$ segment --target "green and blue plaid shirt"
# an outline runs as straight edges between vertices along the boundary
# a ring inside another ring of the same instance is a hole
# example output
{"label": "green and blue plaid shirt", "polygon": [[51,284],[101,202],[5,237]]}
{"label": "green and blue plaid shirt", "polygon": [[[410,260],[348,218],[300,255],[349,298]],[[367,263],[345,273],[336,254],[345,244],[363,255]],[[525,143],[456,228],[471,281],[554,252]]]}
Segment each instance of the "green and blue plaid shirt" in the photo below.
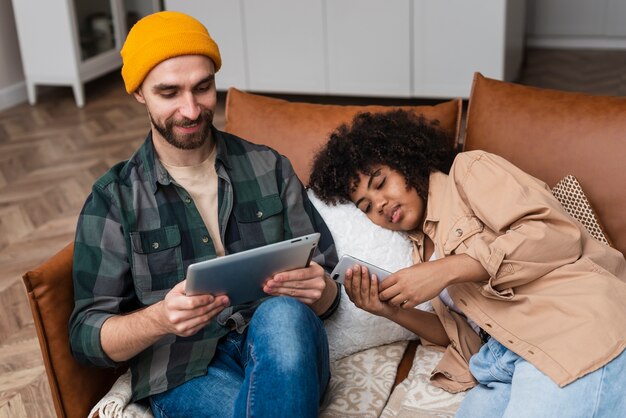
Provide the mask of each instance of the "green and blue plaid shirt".
{"label": "green and blue plaid shirt", "polygon": [[[215,250],[207,229],[190,195],[172,179],[155,155],[151,134],[130,160],[117,164],[96,182],[79,218],[75,243],[73,269],[75,308],[70,320],[70,341],[73,354],[80,362],[103,367],[118,366],[103,351],[100,339],[101,325],[111,316],[131,312],[162,300],[170,289],[184,279],[186,269],[189,264],[216,257]],[[222,240],[227,254],[233,253],[319,231],[321,237],[314,260],[328,269],[333,267],[337,260],[334,243],[326,225],[308,199],[305,191],[287,159],[268,147],[254,144],[213,128],[212,134],[217,145],[216,168],[218,176],[218,218]],[[131,360],[133,401],[176,387],[194,377],[206,374],[206,369],[214,354],[218,339],[230,331],[228,321],[240,328],[246,325],[259,301],[250,304],[230,307],[203,330],[190,337],[166,336]]]}

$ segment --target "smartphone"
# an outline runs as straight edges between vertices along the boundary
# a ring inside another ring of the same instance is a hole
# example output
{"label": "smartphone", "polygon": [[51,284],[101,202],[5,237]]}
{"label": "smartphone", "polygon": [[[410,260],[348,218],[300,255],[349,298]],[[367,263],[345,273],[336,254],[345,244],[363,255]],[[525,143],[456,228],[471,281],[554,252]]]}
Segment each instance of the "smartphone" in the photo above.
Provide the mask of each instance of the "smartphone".
{"label": "smartphone", "polygon": [[345,277],[345,273],[348,268],[352,268],[356,264],[357,264],[363,267],[367,267],[370,275],[375,274],[379,282],[381,282],[387,277],[392,274],[391,272],[356,258],[349,255],[343,255],[331,274],[331,278],[336,281],[343,284]]}

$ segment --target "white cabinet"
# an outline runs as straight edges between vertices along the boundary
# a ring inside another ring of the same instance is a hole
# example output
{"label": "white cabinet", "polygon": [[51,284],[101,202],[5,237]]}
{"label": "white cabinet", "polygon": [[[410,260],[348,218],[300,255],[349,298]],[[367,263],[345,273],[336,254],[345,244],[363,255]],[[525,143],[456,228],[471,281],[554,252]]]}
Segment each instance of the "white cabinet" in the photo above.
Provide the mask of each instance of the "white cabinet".
{"label": "white cabinet", "polygon": [[327,28],[325,40],[328,52],[328,92],[341,95],[358,95],[407,97],[411,96],[411,35],[412,29],[411,12],[411,0],[382,1],[378,0],[331,0],[326,3],[326,22]]}
{"label": "white cabinet", "polygon": [[243,0],[243,11],[245,26],[245,37],[247,48],[249,87],[255,90],[277,92],[323,93],[327,91],[325,73],[324,16],[321,2],[308,0]]}
{"label": "white cabinet", "polygon": [[203,23],[219,47],[223,65],[217,75],[217,87],[221,90],[231,86],[236,86],[241,89],[248,90],[248,84],[246,46],[244,39],[245,33],[243,27],[243,10],[242,0],[165,0],[165,9],[189,14]]}
{"label": "white cabinet", "polygon": [[165,0],[165,9],[189,13],[204,23],[220,47],[224,64],[216,79],[220,90],[233,86],[250,91],[274,93],[303,93],[383,97],[469,97],[473,72],[480,71],[491,77],[511,81],[517,77],[522,61],[525,24],[526,0],[220,0]]}
{"label": "white cabinet", "polygon": [[76,102],[80,108],[84,105],[84,83],[113,70],[121,66],[120,50],[128,30],[135,20],[147,14],[159,10],[159,0],[144,1],[140,0],[13,0],[13,6],[28,94],[29,102],[35,105],[37,94],[37,85],[70,85],[73,89]]}

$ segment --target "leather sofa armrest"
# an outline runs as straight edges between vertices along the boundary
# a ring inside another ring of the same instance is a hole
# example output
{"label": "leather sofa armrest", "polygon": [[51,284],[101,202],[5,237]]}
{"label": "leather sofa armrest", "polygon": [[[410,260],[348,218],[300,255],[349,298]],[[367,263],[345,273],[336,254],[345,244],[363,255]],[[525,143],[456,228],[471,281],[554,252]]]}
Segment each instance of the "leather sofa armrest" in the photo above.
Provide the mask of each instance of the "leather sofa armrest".
{"label": "leather sofa armrest", "polygon": [[74,305],[72,273],[73,243],[70,243],[58,253],[36,268],[24,274],[23,278],[39,342],[56,412],[58,417],[85,418],[93,406],[105,395],[117,378],[125,370],[111,369],[100,369],[79,364],[73,357],[70,350],[68,323]]}

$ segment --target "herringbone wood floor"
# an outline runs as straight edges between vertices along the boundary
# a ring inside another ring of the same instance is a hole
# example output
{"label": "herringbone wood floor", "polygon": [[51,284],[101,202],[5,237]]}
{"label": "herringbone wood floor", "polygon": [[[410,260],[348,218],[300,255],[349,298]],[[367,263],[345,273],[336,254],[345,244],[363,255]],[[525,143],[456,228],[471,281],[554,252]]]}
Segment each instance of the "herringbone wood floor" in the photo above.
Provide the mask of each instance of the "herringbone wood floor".
{"label": "herringbone wood floor", "polygon": [[[87,106],[77,110],[69,89],[57,89],[42,97],[36,106],[21,105],[0,113],[0,417],[49,417],[55,415],[32,319],[20,277],[26,271],[36,266],[72,240],[77,215],[94,180],[113,164],[129,157],[147,133],[147,119],[144,108],[125,94],[118,74],[111,74],[87,85]],[[626,51],[588,52],[535,50],[529,51],[521,80],[524,84],[601,94],[626,95]],[[373,100],[317,97],[308,99],[319,102],[362,103]],[[223,127],[223,95],[220,95],[220,105],[216,114],[216,126]]]}
{"label": "herringbone wood floor", "polygon": [[147,132],[145,111],[142,106],[127,97],[116,77],[108,76],[87,86],[89,103],[84,109],[76,109],[70,90],[58,89],[43,97],[37,106],[21,105],[0,113],[0,266],[0,302],[3,310],[0,323],[0,417],[49,417],[55,415],[31,316],[20,277],[22,273],[36,266],[72,240],[77,215],[94,180],[115,162],[128,157]]}

